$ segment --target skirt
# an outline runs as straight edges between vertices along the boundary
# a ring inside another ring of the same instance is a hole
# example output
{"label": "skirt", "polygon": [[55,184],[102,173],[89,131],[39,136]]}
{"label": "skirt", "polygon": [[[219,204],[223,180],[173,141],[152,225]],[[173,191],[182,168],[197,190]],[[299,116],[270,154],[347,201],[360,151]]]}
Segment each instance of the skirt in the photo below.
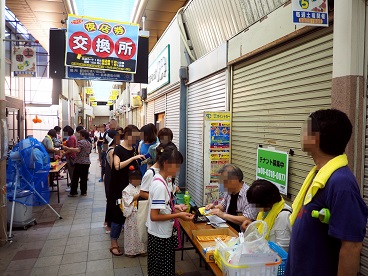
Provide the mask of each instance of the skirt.
{"label": "skirt", "polygon": [[175,274],[175,259],[173,241],[172,237],[168,238],[160,238],[155,236],[148,233],[148,261],[147,259],[148,267],[148,276],[170,276]]}

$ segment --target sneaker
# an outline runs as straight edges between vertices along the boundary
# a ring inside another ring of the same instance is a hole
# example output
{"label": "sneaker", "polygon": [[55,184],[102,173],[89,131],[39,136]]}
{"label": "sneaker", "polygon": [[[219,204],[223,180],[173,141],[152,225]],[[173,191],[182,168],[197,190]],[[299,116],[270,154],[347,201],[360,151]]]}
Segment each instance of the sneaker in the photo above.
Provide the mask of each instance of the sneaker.
{"label": "sneaker", "polygon": [[100,177],[99,182],[103,182],[103,179],[101,178]]}
{"label": "sneaker", "polygon": [[80,195],[82,196],[87,196],[87,193],[83,193],[83,194]]}
{"label": "sneaker", "polygon": [[77,194],[68,194],[68,197],[77,197],[79,195]]}
{"label": "sneaker", "polygon": [[65,192],[70,192],[71,190],[70,186],[69,188],[68,186],[65,190]]}

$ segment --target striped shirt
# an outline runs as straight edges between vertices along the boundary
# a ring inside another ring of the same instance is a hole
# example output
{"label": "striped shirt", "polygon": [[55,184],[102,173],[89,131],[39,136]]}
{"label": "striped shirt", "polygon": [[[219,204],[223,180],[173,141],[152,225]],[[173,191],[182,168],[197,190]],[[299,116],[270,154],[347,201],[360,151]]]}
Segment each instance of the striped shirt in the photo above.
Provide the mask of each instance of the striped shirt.
{"label": "striped shirt", "polygon": [[[237,201],[237,211],[242,213],[244,217],[254,220],[256,220],[256,219],[258,212],[256,209],[252,208],[247,199],[246,194],[249,187],[247,184],[243,183],[242,189],[240,190],[239,195]],[[226,212],[227,214],[230,203],[231,196],[229,193],[225,193],[224,197],[220,204],[222,205]]]}

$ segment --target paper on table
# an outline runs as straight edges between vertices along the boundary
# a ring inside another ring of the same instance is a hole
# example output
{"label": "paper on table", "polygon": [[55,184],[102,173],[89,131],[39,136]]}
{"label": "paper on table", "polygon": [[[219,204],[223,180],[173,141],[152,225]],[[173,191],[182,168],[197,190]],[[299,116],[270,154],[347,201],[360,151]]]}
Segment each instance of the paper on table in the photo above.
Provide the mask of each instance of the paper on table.
{"label": "paper on table", "polygon": [[207,216],[208,219],[211,224],[213,223],[216,224],[224,223],[226,222],[225,220],[221,218],[216,215],[210,215],[212,216]]}

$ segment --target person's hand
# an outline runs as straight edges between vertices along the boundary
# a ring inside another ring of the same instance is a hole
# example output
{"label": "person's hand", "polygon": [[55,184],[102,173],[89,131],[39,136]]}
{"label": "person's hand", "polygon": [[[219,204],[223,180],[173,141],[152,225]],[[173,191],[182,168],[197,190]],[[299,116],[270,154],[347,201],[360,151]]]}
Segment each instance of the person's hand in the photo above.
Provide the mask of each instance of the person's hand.
{"label": "person's hand", "polygon": [[244,232],[247,228],[252,222],[251,220],[247,219],[242,223],[241,228]]}
{"label": "person's hand", "polygon": [[209,204],[205,206],[205,210],[209,210],[214,208],[214,204],[210,203],[212,204]]}
{"label": "person's hand", "polygon": [[194,215],[189,213],[184,212],[180,212],[179,214],[179,218],[185,221],[189,221],[193,219]]}
{"label": "person's hand", "polygon": [[175,205],[175,207],[178,211],[183,212],[187,209],[187,206],[184,204],[179,204]]}
{"label": "person's hand", "polygon": [[181,191],[179,186],[176,186],[176,192],[180,192]]}
{"label": "person's hand", "polygon": [[144,155],[136,155],[135,158],[135,160],[142,159],[140,160],[145,160],[146,159]]}
{"label": "person's hand", "polygon": [[216,215],[221,218],[223,218],[223,217],[225,213],[218,208],[213,208],[215,209],[211,209],[210,212],[211,215]]}
{"label": "person's hand", "polygon": [[67,151],[70,149],[69,147],[65,146],[63,146],[63,149]]}

